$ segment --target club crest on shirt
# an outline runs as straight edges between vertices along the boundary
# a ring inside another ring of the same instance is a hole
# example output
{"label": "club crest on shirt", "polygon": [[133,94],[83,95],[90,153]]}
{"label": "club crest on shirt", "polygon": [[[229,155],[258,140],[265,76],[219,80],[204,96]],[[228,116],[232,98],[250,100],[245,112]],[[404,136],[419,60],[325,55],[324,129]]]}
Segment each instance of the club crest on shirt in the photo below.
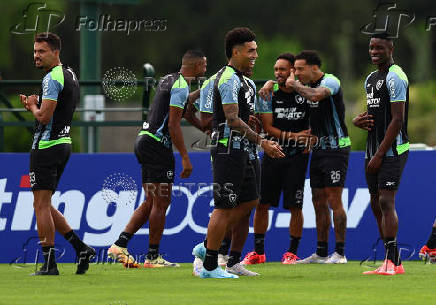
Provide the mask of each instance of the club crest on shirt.
{"label": "club crest on shirt", "polygon": [[378,80],[377,84],[376,85],[376,89],[379,90],[380,90],[380,89],[382,86],[384,82],[384,80]]}
{"label": "club crest on shirt", "polygon": [[168,179],[172,179],[174,174],[173,171],[169,170],[171,171],[167,171],[167,177]]}
{"label": "club crest on shirt", "polygon": [[295,98],[296,103],[299,104],[303,104],[305,100],[302,96],[298,95],[296,95]]}

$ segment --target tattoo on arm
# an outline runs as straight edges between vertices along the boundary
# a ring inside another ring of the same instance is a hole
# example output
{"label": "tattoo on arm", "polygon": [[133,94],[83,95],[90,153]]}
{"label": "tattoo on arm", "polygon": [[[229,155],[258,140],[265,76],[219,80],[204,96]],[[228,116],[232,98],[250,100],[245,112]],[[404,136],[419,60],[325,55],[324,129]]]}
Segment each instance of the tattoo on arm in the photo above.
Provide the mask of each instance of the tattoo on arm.
{"label": "tattoo on arm", "polygon": [[227,120],[227,124],[233,129],[238,131],[245,137],[250,141],[260,145],[263,138],[249,127],[244,121],[240,119],[238,115],[239,109],[237,104],[227,104],[222,106]]}
{"label": "tattoo on arm", "polygon": [[305,98],[309,100],[314,102],[318,102],[331,95],[331,94],[330,90],[324,87],[320,87],[314,88],[307,87],[297,82],[293,88],[295,90]]}

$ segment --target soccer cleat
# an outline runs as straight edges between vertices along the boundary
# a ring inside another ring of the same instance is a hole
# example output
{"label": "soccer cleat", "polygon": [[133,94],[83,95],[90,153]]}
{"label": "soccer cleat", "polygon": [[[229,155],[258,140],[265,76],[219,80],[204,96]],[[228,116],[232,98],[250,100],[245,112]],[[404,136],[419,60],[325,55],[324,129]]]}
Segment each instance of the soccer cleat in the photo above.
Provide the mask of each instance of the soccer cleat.
{"label": "soccer cleat", "polygon": [[429,246],[425,245],[420,249],[419,254],[419,258],[423,260],[425,260],[428,258],[436,258],[436,248],[433,249],[428,247]]}
{"label": "soccer cleat", "polygon": [[264,254],[260,255],[258,254],[254,251],[252,251],[247,254],[241,263],[241,264],[246,265],[251,265],[256,264],[265,263],[266,259],[266,255]]}
{"label": "soccer cleat", "polygon": [[301,259],[294,254],[295,253],[289,252],[285,252],[282,258],[282,264],[295,264],[298,262],[296,261]]}
{"label": "soccer cleat", "polygon": [[200,278],[217,278],[221,279],[226,278],[239,278],[239,276],[234,274],[232,274],[224,270],[220,267],[218,266],[217,268],[211,271],[209,271],[203,268],[201,272],[200,273]]}
{"label": "soccer cleat", "polygon": [[234,274],[240,276],[258,276],[259,274],[260,273],[253,272],[246,269],[239,263],[238,263],[230,267],[226,266],[225,271],[227,271],[229,273]]}
{"label": "soccer cleat", "polygon": [[396,273],[397,267],[391,260],[387,259],[386,259],[382,267],[379,271],[378,274],[381,275],[395,275]]}
{"label": "soccer cleat", "polygon": [[320,256],[315,253],[312,254],[312,255],[304,259],[300,260],[299,260],[295,263],[300,264],[325,264],[328,259],[328,257],[324,257]]}
{"label": "soccer cleat", "polygon": [[157,255],[159,256],[155,259],[151,260],[147,258],[145,259],[144,264],[144,268],[153,268],[172,267],[180,267],[180,265],[176,263],[172,263],[164,259],[163,259],[161,255]]}
{"label": "soccer cleat", "polygon": [[403,265],[402,264],[398,266],[395,266],[395,270],[396,274],[404,274],[405,272]]}
{"label": "soccer cleat", "polygon": [[49,275],[59,275],[59,272],[57,268],[57,264],[55,264],[50,268],[49,269],[45,263],[39,270],[34,273],[30,274],[32,276]]}
{"label": "soccer cleat", "polygon": [[76,274],[84,274],[89,268],[89,261],[96,255],[96,251],[92,247],[86,246],[85,250],[80,252],[78,256],[79,257],[79,261],[77,267]]}
{"label": "soccer cleat", "polygon": [[324,262],[327,264],[345,264],[347,263],[347,259],[346,258],[344,254],[344,256],[340,255],[336,252],[335,252]]}
{"label": "soccer cleat", "polygon": [[196,256],[197,257],[203,261],[204,261],[206,253],[206,249],[203,242],[201,242],[194,247],[192,251],[192,255]]}
{"label": "soccer cleat", "polygon": [[379,275],[388,275],[403,274],[405,273],[403,265],[395,266],[395,264],[390,260],[386,259],[380,267],[376,269],[377,270],[363,272],[363,274],[368,275],[376,274]]}
{"label": "soccer cleat", "polygon": [[121,263],[122,263],[125,268],[139,268],[142,266],[141,265],[137,263],[133,257],[129,253],[127,249],[128,248],[123,248],[113,244],[108,250],[107,252],[108,256],[114,260],[116,260]]}
{"label": "soccer cleat", "polygon": [[200,274],[203,268],[203,262],[200,258],[196,257],[195,258],[193,264],[193,270],[192,274],[197,277],[201,275]]}
{"label": "soccer cleat", "polygon": [[218,254],[218,265],[221,266],[226,266],[228,261],[229,257],[228,255]]}

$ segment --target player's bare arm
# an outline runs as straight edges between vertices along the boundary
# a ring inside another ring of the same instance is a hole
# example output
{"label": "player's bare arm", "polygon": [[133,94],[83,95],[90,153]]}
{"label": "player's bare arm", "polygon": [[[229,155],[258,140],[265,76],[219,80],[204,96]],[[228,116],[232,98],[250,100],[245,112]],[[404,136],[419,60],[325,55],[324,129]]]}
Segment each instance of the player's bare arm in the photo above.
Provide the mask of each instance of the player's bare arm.
{"label": "player's bare arm", "polygon": [[263,148],[268,155],[274,158],[281,158],[285,156],[277,142],[269,141],[265,139],[255,132],[243,121],[238,117],[239,108],[237,104],[227,104],[222,106],[227,120],[227,124],[232,128],[238,131],[246,137],[250,141],[255,143]]}
{"label": "player's bare arm", "polygon": [[324,87],[311,88],[303,85],[299,81],[295,80],[295,77],[293,72],[292,71],[286,82],[286,87],[291,88],[296,91],[305,98],[313,102],[318,102],[322,100],[331,95],[331,94],[330,90]]}
{"label": "player's bare arm", "polygon": [[188,102],[186,106],[186,110],[183,116],[189,123],[198,129],[202,131],[206,131],[205,130],[202,125],[200,120],[197,118],[195,114],[197,111],[192,103],[189,102],[189,98],[188,97]]}
{"label": "player's bare arm", "polygon": [[278,83],[276,82],[278,81],[268,80],[264,85],[258,92],[259,96],[263,99],[267,101],[268,101],[271,99],[271,95],[273,92],[274,84]]}
{"label": "player's bare arm", "polygon": [[49,123],[52,117],[56,107],[57,103],[58,102],[48,99],[43,99],[42,103],[40,108],[37,107],[38,99],[36,95],[32,95],[32,96],[27,97],[27,105],[26,109],[28,109],[40,123],[45,125]]}
{"label": "player's bare arm", "polygon": [[168,125],[169,132],[173,143],[179,152],[182,158],[182,163],[183,169],[180,175],[181,178],[188,178],[192,172],[193,168],[191,163],[185,146],[182,132],[180,124],[181,119],[183,111],[182,108],[170,106],[169,118]]}

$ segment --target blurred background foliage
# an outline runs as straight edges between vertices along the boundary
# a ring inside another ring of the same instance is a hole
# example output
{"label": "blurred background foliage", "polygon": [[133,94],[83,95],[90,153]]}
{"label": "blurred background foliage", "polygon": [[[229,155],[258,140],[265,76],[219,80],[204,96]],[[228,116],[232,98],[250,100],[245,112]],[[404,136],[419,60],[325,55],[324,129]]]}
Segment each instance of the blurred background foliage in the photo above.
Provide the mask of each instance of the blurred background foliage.
{"label": "blurred background foliage", "polygon": [[[128,35],[124,32],[102,32],[101,72],[117,66],[123,66],[134,72],[139,80],[142,76],[142,65],[146,62],[153,63],[157,77],[179,70],[181,56],[187,49],[198,48],[203,50],[208,58],[208,76],[214,74],[225,62],[223,38],[226,32],[235,26],[249,26],[257,35],[259,57],[256,63],[253,79],[273,79],[273,65],[278,54],[285,52],[297,53],[304,49],[317,49],[323,60],[322,70],[334,74],[341,79],[345,100],[348,129],[353,143],[353,150],[364,150],[366,134],[351,125],[351,118],[365,109],[366,102],[363,86],[364,80],[369,72],[374,70],[368,55],[369,36],[361,33],[361,27],[373,21],[373,13],[380,1],[357,0],[346,2],[341,0],[319,1],[314,0],[300,1],[234,1],[229,0],[213,1],[197,1],[193,0],[173,1],[130,0],[124,2],[119,0],[113,4],[100,3],[100,13],[110,15],[111,19],[134,20],[166,20],[166,30],[157,32],[135,31]],[[436,83],[435,61],[436,26],[430,31],[425,31],[429,17],[436,17],[436,2],[425,0],[396,1],[397,8],[415,15],[414,23],[406,27],[400,26],[399,38],[395,40],[394,60],[408,75],[410,84],[409,132],[412,143],[420,142],[432,146],[436,146],[436,105],[435,101]],[[13,35],[9,29],[22,19],[24,8],[31,2],[19,0],[10,1],[0,0],[0,73],[4,79],[22,80],[27,79],[40,80],[44,75],[33,67],[33,35]],[[61,36],[63,44],[61,56],[62,62],[71,65],[80,79],[80,37],[75,25],[80,15],[80,1],[40,1],[46,3],[49,8],[63,11],[66,17],[64,22],[52,30]],[[6,127],[6,152],[29,151],[31,136],[23,127]],[[0,88],[14,105],[20,107],[16,93],[32,94],[38,91],[37,87],[8,87]],[[135,95],[123,103],[123,107],[141,107],[141,90],[137,90]],[[17,120],[10,114],[3,114],[3,120]],[[80,137],[77,127],[72,138]],[[80,151],[79,139],[74,150]],[[31,119],[30,114],[25,114],[26,118]],[[132,150],[130,144],[125,151]]]}

